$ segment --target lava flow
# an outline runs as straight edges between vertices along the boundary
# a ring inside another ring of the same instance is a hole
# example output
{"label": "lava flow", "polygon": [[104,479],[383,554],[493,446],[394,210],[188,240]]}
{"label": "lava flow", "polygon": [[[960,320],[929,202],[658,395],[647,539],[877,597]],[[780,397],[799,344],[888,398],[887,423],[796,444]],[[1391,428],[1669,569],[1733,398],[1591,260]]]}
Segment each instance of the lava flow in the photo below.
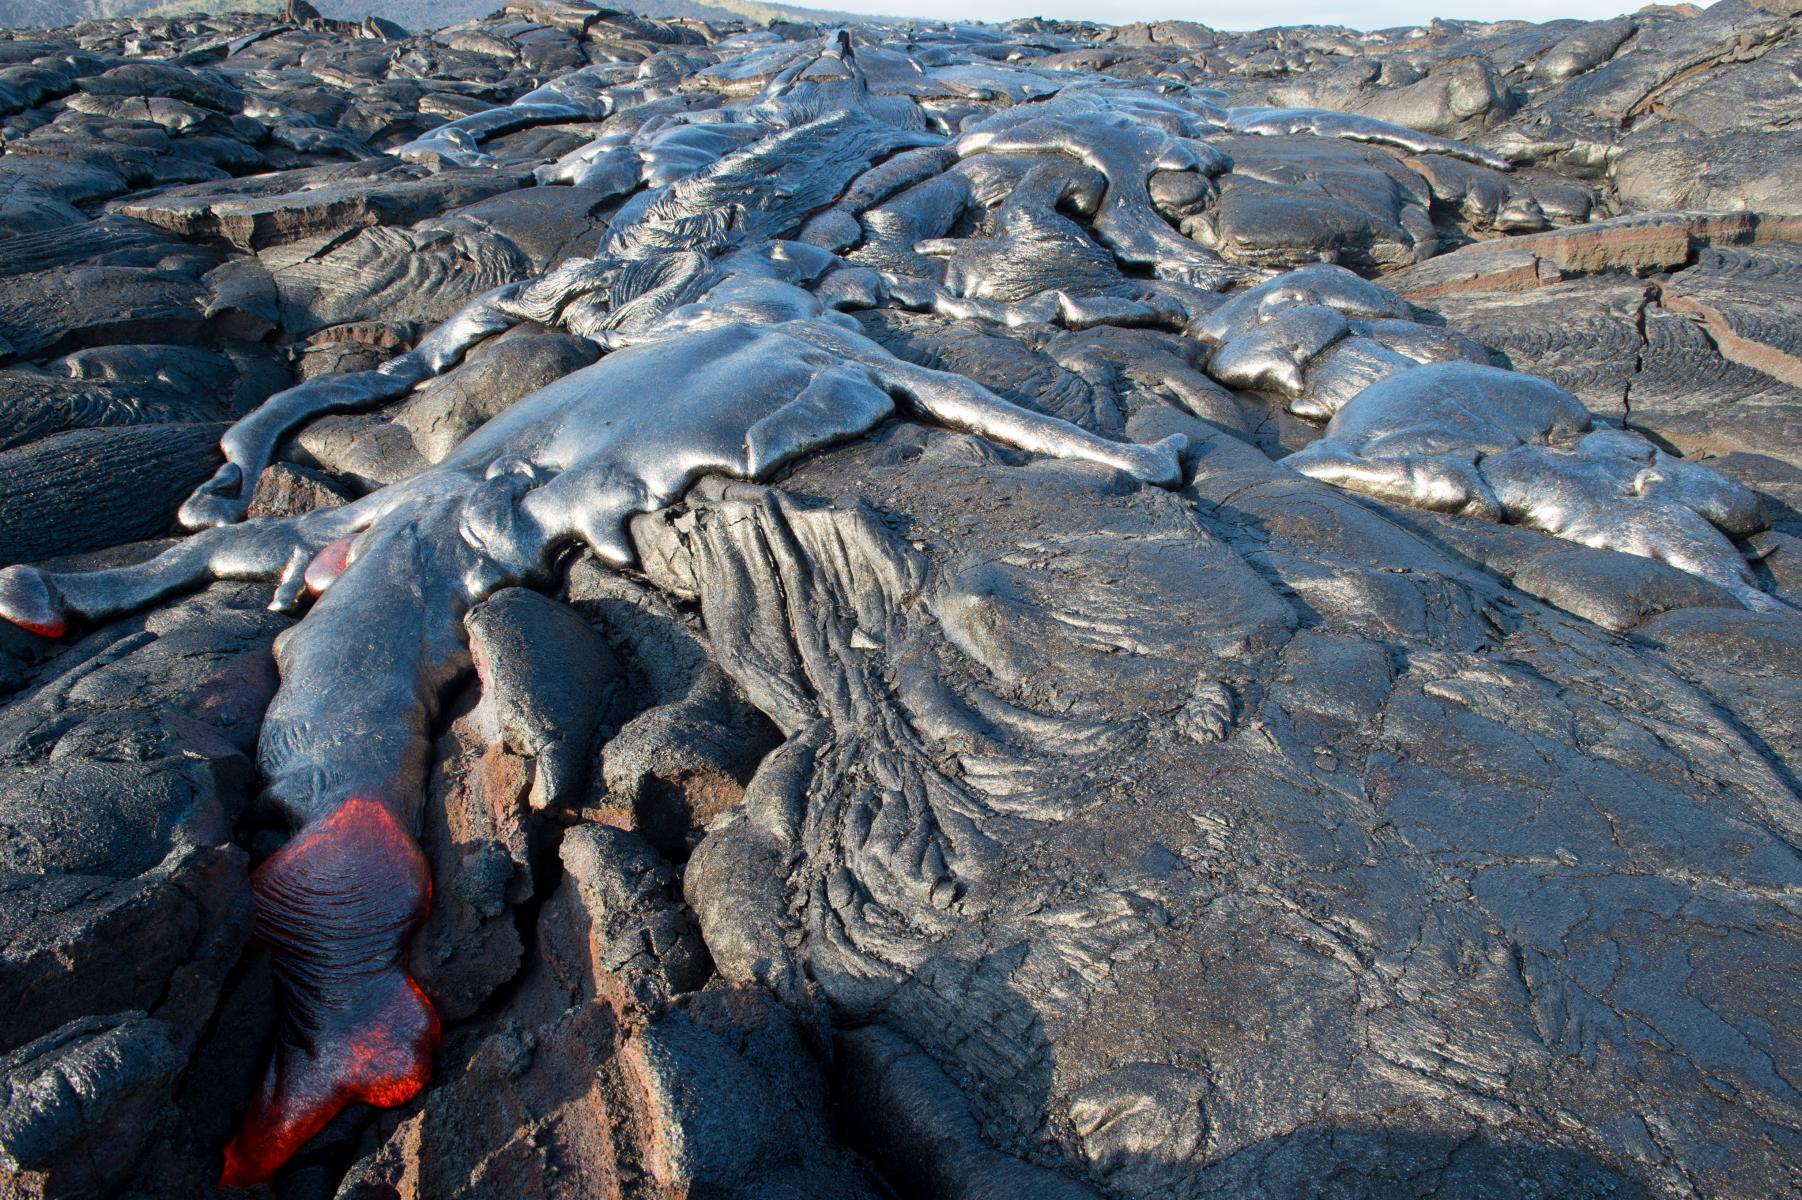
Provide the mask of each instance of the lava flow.
{"label": "lava flow", "polygon": [[409,1101],[425,1084],[439,1036],[439,1018],[405,967],[405,940],[427,913],[431,878],[416,842],[379,800],[362,796],[349,798],[328,816],[304,830],[253,874],[252,886],[258,914],[257,935],[271,950],[286,1010],[267,1072],[237,1138],[226,1148],[222,1186],[244,1186],[265,1181],[345,1106],[357,1102],[388,1108]]}

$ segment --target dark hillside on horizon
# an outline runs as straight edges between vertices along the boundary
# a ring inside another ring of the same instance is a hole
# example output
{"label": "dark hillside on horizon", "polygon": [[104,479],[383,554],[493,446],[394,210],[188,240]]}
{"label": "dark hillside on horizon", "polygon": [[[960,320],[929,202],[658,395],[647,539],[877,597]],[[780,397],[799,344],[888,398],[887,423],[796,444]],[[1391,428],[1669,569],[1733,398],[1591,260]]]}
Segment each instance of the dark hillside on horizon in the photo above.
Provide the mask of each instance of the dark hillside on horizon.
{"label": "dark hillside on horizon", "polygon": [[[167,16],[204,12],[276,12],[282,7],[281,0],[0,0],[0,28],[56,28],[98,19],[145,16]],[[358,21],[371,14],[394,22],[416,33],[489,17],[501,9],[506,0],[316,0],[314,5],[324,16]],[[765,24],[777,20],[808,22],[852,22],[873,19],[865,15],[748,0],[721,0],[717,4],[695,0],[632,0],[612,6],[650,17],[699,19],[714,23],[743,19]]]}

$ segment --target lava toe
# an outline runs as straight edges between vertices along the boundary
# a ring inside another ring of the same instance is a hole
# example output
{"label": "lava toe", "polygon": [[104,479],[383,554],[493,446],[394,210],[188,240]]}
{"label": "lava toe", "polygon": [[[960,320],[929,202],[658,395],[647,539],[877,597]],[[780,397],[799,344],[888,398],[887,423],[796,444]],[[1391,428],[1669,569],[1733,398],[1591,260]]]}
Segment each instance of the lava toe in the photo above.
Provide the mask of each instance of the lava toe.
{"label": "lava toe", "polygon": [[413,839],[377,799],[353,798],[301,833],[257,871],[252,881],[258,913],[258,936],[270,946],[282,1005],[275,1052],[238,1137],[228,1146],[222,1184],[238,1187],[267,1179],[347,1104],[359,1102],[386,1108],[404,1103],[424,1087],[439,1034],[437,1015],[404,966],[404,943],[426,912],[430,889],[425,861]]}
{"label": "lava toe", "polygon": [[66,628],[66,618],[62,601],[53,584],[37,569],[25,566],[12,566],[0,571],[0,616],[27,631],[51,638],[62,636]]}

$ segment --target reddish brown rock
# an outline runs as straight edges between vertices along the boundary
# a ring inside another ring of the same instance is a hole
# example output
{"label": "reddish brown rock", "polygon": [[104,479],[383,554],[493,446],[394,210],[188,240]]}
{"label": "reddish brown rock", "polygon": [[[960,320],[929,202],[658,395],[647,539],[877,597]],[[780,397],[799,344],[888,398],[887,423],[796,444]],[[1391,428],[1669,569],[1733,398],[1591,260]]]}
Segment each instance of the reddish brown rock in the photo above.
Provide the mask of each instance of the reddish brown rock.
{"label": "reddish brown rock", "polygon": [[1713,342],[1726,357],[1793,387],[1802,388],[1802,250],[1793,245],[1775,245],[1751,250],[1710,250],[1693,268],[1678,273],[1662,286],[1662,300],[1668,309],[1698,317]]}
{"label": "reddish brown rock", "polygon": [[678,1199],[691,1196],[879,1196],[862,1169],[829,1135],[824,1078],[787,1015],[755,988],[696,991],[710,974],[707,958],[670,868],[642,838],[628,832],[583,825],[568,832],[561,852],[566,879],[539,915],[537,954],[501,1013],[469,1030],[440,1056],[437,1086],[414,1109],[391,1118],[381,1147],[354,1167],[339,1194],[342,1200],[510,1200],[515,1197]]}
{"label": "reddish brown rock", "polygon": [[497,746],[488,746],[467,710],[473,698],[464,699],[464,713],[438,741],[438,766],[433,775],[419,837],[436,883],[430,914],[412,939],[409,954],[415,976],[446,1022],[465,1019],[521,969],[523,948],[511,909],[532,896],[534,838],[550,831],[529,829],[524,797],[531,764]]}
{"label": "reddish brown rock", "polygon": [[382,174],[381,179],[326,183],[289,192],[249,195],[209,192],[202,186],[180,189],[120,207],[123,214],[186,236],[215,236],[250,252],[317,234],[388,224],[411,224],[437,212],[517,188],[523,180],[506,172],[454,169],[434,174],[403,166]]}
{"label": "reddish brown rock", "polygon": [[275,463],[261,474],[251,499],[247,515],[252,518],[292,516],[322,508],[337,507],[349,502],[353,498],[348,491],[323,473],[288,463]]}
{"label": "reddish brown rock", "polygon": [[1392,273],[1383,282],[1412,301],[1467,291],[1524,291],[1560,281],[1568,276],[1613,271],[1643,272],[1679,269],[1693,261],[1701,248],[1754,245],[1802,238],[1802,217],[1740,213],[1671,213],[1625,216],[1537,234],[1474,243],[1456,251]]}
{"label": "reddish brown rock", "polygon": [[1422,302],[1444,296],[1466,293],[1519,292],[1532,291],[1562,277],[1556,268],[1528,249],[1517,245],[1521,238],[1492,243],[1479,243],[1457,252],[1436,257],[1384,277],[1383,283],[1411,301]]}

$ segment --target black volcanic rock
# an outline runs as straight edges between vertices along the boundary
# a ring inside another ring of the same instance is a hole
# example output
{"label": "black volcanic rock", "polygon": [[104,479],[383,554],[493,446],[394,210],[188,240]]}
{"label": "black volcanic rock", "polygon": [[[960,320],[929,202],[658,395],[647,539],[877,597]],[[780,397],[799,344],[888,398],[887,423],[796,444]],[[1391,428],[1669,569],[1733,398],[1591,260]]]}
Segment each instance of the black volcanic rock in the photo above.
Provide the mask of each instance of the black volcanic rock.
{"label": "black volcanic rock", "polygon": [[77,428],[0,453],[0,561],[20,562],[97,549],[166,533],[181,499],[219,462],[217,443],[223,425],[178,423]]}
{"label": "black volcanic rock", "polygon": [[68,1194],[114,1187],[128,1177],[137,1156],[173,1123],[169,1094],[182,1061],[167,1026],[135,1012],[77,1021],[0,1059],[0,1072],[6,1097],[4,1125],[0,1127],[0,1161],[21,1185],[49,1194]]}

